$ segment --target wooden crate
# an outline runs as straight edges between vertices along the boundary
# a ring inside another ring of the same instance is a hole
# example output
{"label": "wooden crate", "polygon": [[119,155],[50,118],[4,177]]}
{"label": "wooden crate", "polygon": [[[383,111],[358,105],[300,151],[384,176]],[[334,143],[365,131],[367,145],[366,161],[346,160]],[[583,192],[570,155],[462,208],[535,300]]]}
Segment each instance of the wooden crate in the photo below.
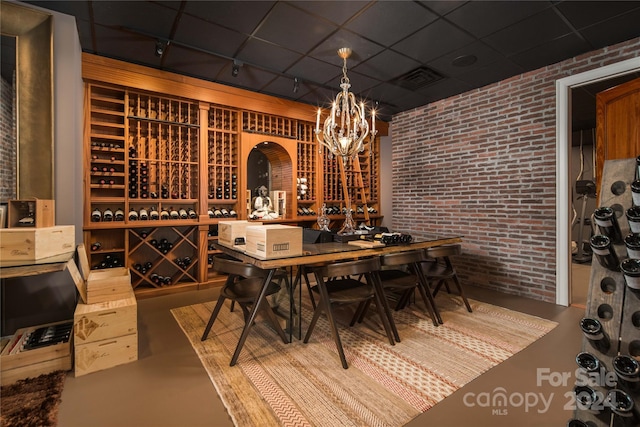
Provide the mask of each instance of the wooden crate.
{"label": "wooden crate", "polygon": [[104,269],[90,271],[86,282],[87,292],[86,304],[94,304],[129,298],[131,291],[131,280],[130,269],[123,267]]}
{"label": "wooden crate", "polygon": [[128,289],[128,294],[126,298],[94,304],[78,304],[74,314],[74,340],[76,348],[83,344],[131,334],[137,333],[137,301],[130,285]]}
{"label": "wooden crate", "polygon": [[4,348],[0,357],[0,381],[2,385],[9,384],[21,379],[36,377],[42,374],[53,372],[57,370],[65,370],[67,371],[72,369],[72,337],[66,342],[30,350],[24,350],[20,351],[20,346],[22,341],[28,334],[33,332],[39,328],[59,324],[70,323],[70,321],[64,321],[24,328],[17,330],[9,342]]}
{"label": "wooden crate", "polygon": [[34,222],[30,227],[40,228],[47,227],[53,227],[55,224],[55,200],[31,199],[22,199],[20,200],[9,200],[8,205],[8,228],[21,227],[20,220],[28,216],[30,212],[33,214]]}
{"label": "wooden crate", "polygon": [[4,267],[9,266],[28,263],[54,262],[67,256],[74,253],[76,248],[75,243],[75,227],[72,225],[57,226],[44,228],[16,228],[0,229],[0,266]]}
{"label": "wooden crate", "polygon": [[284,225],[280,224],[269,224],[271,225],[247,226],[246,231],[246,253],[260,259],[271,259],[302,255],[302,248],[303,236],[302,227]]}
{"label": "wooden crate", "polygon": [[75,376],[77,377],[91,373],[111,368],[120,365],[136,361],[138,357],[138,332],[131,334],[102,340],[79,345],[75,345]]}
{"label": "wooden crate", "polygon": [[246,220],[237,220],[233,221],[218,221],[218,243],[231,247],[237,246],[235,243],[236,238],[242,238],[246,240],[246,228],[251,225],[261,225],[263,222],[250,222]]}

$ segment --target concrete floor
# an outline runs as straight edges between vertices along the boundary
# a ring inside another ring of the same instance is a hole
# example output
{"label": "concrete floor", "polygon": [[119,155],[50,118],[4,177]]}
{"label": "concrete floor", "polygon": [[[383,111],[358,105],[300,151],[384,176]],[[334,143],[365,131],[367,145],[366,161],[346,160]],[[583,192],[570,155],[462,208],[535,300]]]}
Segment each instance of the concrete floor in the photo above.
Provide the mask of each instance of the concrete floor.
{"label": "concrete floor", "polygon": [[[139,361],[76,378],[70,373],[63,392],[59,415],[59,427],[118,427],[207,426],[224,427],[233,425],[201,363],[169,311],[172,308],[217,299],[217,289],[189,292],[139,301],[138,309],[139,333]],[[410,427],[427,426],[448,427],[468,425],[479,426],[564,426],[574,413],[568,408],[572,402],[567,395],[573,388],[576,365],[574,360],[581,347],[582,337],[578,324],[585,311],[575,307],[562,307],[551,304],[475,288],[467,288],[468,297],[560,322],[559,326],[524,350],[487,372],[409,423]],[[484,404],[482,399],[501,392],[507,395],[509,402],[504,408]],[[540,369],[554,377],[554,373],[570,373],[570,378],[564,385],[547,381],[550,377],[538,373]],[[528,407],[521,403],[523,398],[530,403]]]}

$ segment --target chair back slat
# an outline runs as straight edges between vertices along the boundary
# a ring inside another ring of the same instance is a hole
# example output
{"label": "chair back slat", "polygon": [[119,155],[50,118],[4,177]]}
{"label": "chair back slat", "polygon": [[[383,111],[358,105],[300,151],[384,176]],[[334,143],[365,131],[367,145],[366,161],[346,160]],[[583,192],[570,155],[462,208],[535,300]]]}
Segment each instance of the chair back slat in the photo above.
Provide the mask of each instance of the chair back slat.
{"label": "chair back slat", "polygon": [[453,245],[447,245],[432,247],[427,249],[427,255],[431,258],[440,258],[459,255],[463,252],[460,244],[455,244]]}
{"label": "chair back slat", "polygon": [[370,272],[379,271],[381,266],[379,257],[369,258],[352,261],[329,264],[316,269],[315,272],[323,277],[338,277],[365,274]]}
{"label": "chair back slat", "polygon": [[240,261],[231,259],[224,257],[214,257],[213,269],[218,272],[238,276],[245,278],[259,277],[263,278],[267,276],[268,271]]}
{"label": "chair back slat", "polygon": [[381,265],[386,266],[399,266],[406,265],[423,261],[425,258],[424,252],[421,250],[416,250],[414,251],[397,253],[384,255],[381,261]]}

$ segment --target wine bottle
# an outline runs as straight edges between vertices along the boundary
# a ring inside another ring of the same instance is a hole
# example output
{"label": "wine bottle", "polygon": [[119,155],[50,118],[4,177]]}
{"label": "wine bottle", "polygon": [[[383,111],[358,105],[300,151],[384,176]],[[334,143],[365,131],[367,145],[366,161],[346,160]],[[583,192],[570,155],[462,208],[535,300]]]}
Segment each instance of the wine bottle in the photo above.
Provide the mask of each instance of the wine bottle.
{"label": "wine bottle", "polygon": [[141,208],[139,212],[139,219],[142,220],[148,220],[149,218],[148,212],[145,208]]}
{"label": "wine bottle", "polygon": [[99,242],[94,242],[93,244],[92,242],[91,249],[92,251],[96,251],[101,249],[101,243]]}
{"label": "wine bottle", "polygon": [[111,209],[110,208],[106,208],[103,214],[103,220],[106,221],[113,221],[113,213]]}
{"label": "wine bottle", "polygon": [[622,242],[622,236],[619,224],[614,210],[609,207],[600,207],[594,211],[594,215],[595,221],[602,235],[608,236],[612,243],[617,244]]}
{"label": "wine bottle", "polygon": [[178,211],[180,219],[188,219],[188,214],[186,210],[186,209],[183,208]]}
{"label": "wine bottle", "polygon": [[619,260],[614,248],[613,247],[610,238],[604,235],[593,235],[590,240],[592,251],[596,256],[600,264],[605,268],[612,271],[619,271]]}
{"label": "wine bottle", "polygon": [[180,218],[179,212],[177,211],[172,207],[171,207],[169,212],[171,219],[176,220]]}
{"label": "wine bottle", "polygon": [[595,348],[604,353],[606,353],[610,347],[610,341],[599,320],[594,318],[583,318],[580,322],[580,327],[584,336]]}
{"label": "wine bottle", "polygon": [[191,219],[197,219],[198,216],[194,210],[190,208],[188,211],[188,217]]}
{"label": "wine bottle", "polygon": [[129,222],[130,221],[137,221],[139,218],[138,212],[137,212],[133,209],[132,208],[128,215]]}
{"label": "wine bottle", "polygon": [[121,208],[117,208],[115,212],[115,216],[114,217],[115,221],[124,221],[124,213],[122,209]]}
{"label": "wine bottle", "polygon": [[168,220],[170,219],[170,215],[166,208],[162,208],[160,215],[160,219],[163,220]]}
{"label": "wine bottle", "polygon": [[102,219],[102,215],[101,211],[97,208],[95,208],[92,213],[91,216],[91,221],[94,222],[100,222]]}
{"label": "wine bottle", "polygon": [[153,207],[152,207],[149,214],[150,218],[150,220],[159,220],[159,213],[156,208],[155,206]]}

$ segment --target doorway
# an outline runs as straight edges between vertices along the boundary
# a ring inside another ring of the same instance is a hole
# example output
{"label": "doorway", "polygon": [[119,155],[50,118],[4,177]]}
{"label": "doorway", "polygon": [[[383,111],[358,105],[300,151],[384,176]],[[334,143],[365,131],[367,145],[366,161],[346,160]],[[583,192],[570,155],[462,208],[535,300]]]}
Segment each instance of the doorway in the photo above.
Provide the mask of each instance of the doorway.
{"label": "doorway", "polygon": [[571,303],[572,253],[571,244],[572,240],[571,233],[572,208],[571,197],[574,184],[573,177],[569,175],[571,171],[571,151],[572,129],[571,113],[572,109],[571,100],[572,90],[585,86],[640,72],[640,58],[635,58],[564,78],[556,82],[556,190],[556,304],[567,306]]}

